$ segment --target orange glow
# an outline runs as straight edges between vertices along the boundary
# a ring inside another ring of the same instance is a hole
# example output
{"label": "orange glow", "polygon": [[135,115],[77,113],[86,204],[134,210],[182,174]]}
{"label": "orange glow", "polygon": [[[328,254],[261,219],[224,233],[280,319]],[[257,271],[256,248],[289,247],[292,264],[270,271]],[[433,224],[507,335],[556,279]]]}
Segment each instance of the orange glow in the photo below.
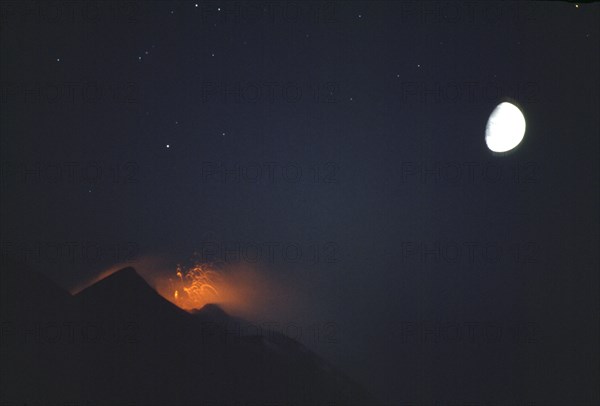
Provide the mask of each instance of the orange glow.
{"label": "orange glow", "polygon": [[220,264],[220,266],[200,261],[194,261],[188,266],[178,265],[174,271],[168,272],[166,276],[162,269],[167,269],[163,266],[158,267],[156,272],[143,271],[146,278],[160,295],[179,307],[187,311],[201,308],[207,304],[217,304],[230,314],[249,319],[253,319],[257,316],[272,313],[272,309],[284,309],[281,297],[285,297],[287,302],[293,296],[290,292],[285,294],[251,264],[237,263]]}
{"label": "orange glow", "polygon": [[[277,279],[275,269],[270,270],[263,265],[244,263],[240,262],[215,265],[197,260],[191,262],[189,266],[178,266],[174,269],[173,262],[158,256],[144,256],[134,261],[117,264],[106,269],[90,280],[71,289],[71,293],[75,294],[96,282],[127,266],[132,266],[144,280],[164,298],[184,310],[189,311],[202,308],[206,304],[217,304],[230,314],[250,320],[257,320],[261,318],[282,319],[293,309],[303,306],[304,301],[300,301],[296,291],[286,288],[288,281],[284,284]],[[303,279],[299,279],[291,285],[298,286]]]}
{"label": "orange glow", "polygon": [[163,295],[175,304],[180,307],[187,310],[198,309],[209,303],[216,303],[221,300],[221,296],[215,285],[221,281],[218,273],[210,269],[208,265],[196,264],[187,270],[178,265],[176,272],[176,278],[169,278],[169,290],[173,293]]}

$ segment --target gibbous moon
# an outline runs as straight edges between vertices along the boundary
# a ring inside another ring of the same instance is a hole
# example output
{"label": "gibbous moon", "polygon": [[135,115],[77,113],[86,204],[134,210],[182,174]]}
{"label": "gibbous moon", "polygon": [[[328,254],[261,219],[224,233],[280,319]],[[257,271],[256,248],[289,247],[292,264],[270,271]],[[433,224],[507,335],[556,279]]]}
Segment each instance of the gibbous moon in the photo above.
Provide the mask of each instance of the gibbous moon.
{"label": "gibbous moon", "polygon": [[501,153],[509,151],[513,149],[521,142],[524,137],[526,126],[525,117],[519,108],[513,104],[508,102],[503,102],[496,107],[492,112],[489,118],[486,127],[485,140],[489,149],[494,152]]}

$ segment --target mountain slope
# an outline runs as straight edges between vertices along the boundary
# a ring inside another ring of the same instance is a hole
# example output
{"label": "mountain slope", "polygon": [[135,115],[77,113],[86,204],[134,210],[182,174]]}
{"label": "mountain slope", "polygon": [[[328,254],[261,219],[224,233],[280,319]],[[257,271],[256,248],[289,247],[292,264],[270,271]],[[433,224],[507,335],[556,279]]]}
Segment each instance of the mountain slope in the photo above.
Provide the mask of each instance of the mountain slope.
{"label": "mountain slope", "polygon": [[[8,374],[4,376],[2,401],[23,402],[65,402],[65,396],[75,401],[102,404],[184,405],[203,404],[373,404],[373,400],[356,384],[297,342],[283,335],[255,336],[235,336],[227,326],[242,321],[230,316],[216,305],[210,305],[192,314],[180,309],[154,291],[133,268],[124,268],[71,297],[62,294],[49,293],[47,301],[61,303],[50,307],[61,311],[53,316],[60,323],[75,325],[68,341],[65,336],[53,343],[19,343],[19,356],[10,360],[8,368],[20,368],[24,359],[27,372],[18,376],[18,380]],[[22,296],[9,295],[2,301],[22,302]],[[32,306],[45,306],[36,300]],[[48,287],[49,292],[56,288]]]}

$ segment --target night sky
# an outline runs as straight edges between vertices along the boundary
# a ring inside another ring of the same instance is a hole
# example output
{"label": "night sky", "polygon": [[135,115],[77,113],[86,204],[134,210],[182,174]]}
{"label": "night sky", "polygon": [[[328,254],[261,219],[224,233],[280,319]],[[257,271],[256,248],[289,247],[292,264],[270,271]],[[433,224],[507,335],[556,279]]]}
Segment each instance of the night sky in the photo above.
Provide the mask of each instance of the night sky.
{"label": "night sky", "polygon": [[[256,317],[304,326],[300,340],[364,385],[385,404],[472,402],[476,404],[595,404],[599,403],[599,217],[600,6],[596,4],[551,3],[281,2],[65,2],[2,2],[0,39],[2,200],[1,213],[2,253],[25,257],[29,265],[68,289],[119,263],[159,257],[169,273],[196,253],[205,261],[238,259],[259,246],[259,272],[291,295],[269,292],[273,311]],[[505,99],[519,105],[528,122],[524,140],[512,153],[493,155],[484,142],[486,122],[493,109]],[[309,332],[314,325],[327,327],[318,340]]]}

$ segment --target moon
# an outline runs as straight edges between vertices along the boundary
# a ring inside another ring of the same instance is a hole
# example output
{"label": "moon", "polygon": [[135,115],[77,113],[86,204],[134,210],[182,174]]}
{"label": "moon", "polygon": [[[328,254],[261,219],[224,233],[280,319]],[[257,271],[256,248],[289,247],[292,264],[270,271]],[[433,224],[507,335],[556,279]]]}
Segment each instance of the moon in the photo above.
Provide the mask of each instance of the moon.
{"label": "moon", "polygon": [[525,117],[519,108],[514,104],[507,102],[503,102],[496,107],[491,113],[486,126],[485,139],[488,148],[492,151],[498,153],[502,153],[510,151],[520,144],[523,139],[525,134],[526,124]]}

